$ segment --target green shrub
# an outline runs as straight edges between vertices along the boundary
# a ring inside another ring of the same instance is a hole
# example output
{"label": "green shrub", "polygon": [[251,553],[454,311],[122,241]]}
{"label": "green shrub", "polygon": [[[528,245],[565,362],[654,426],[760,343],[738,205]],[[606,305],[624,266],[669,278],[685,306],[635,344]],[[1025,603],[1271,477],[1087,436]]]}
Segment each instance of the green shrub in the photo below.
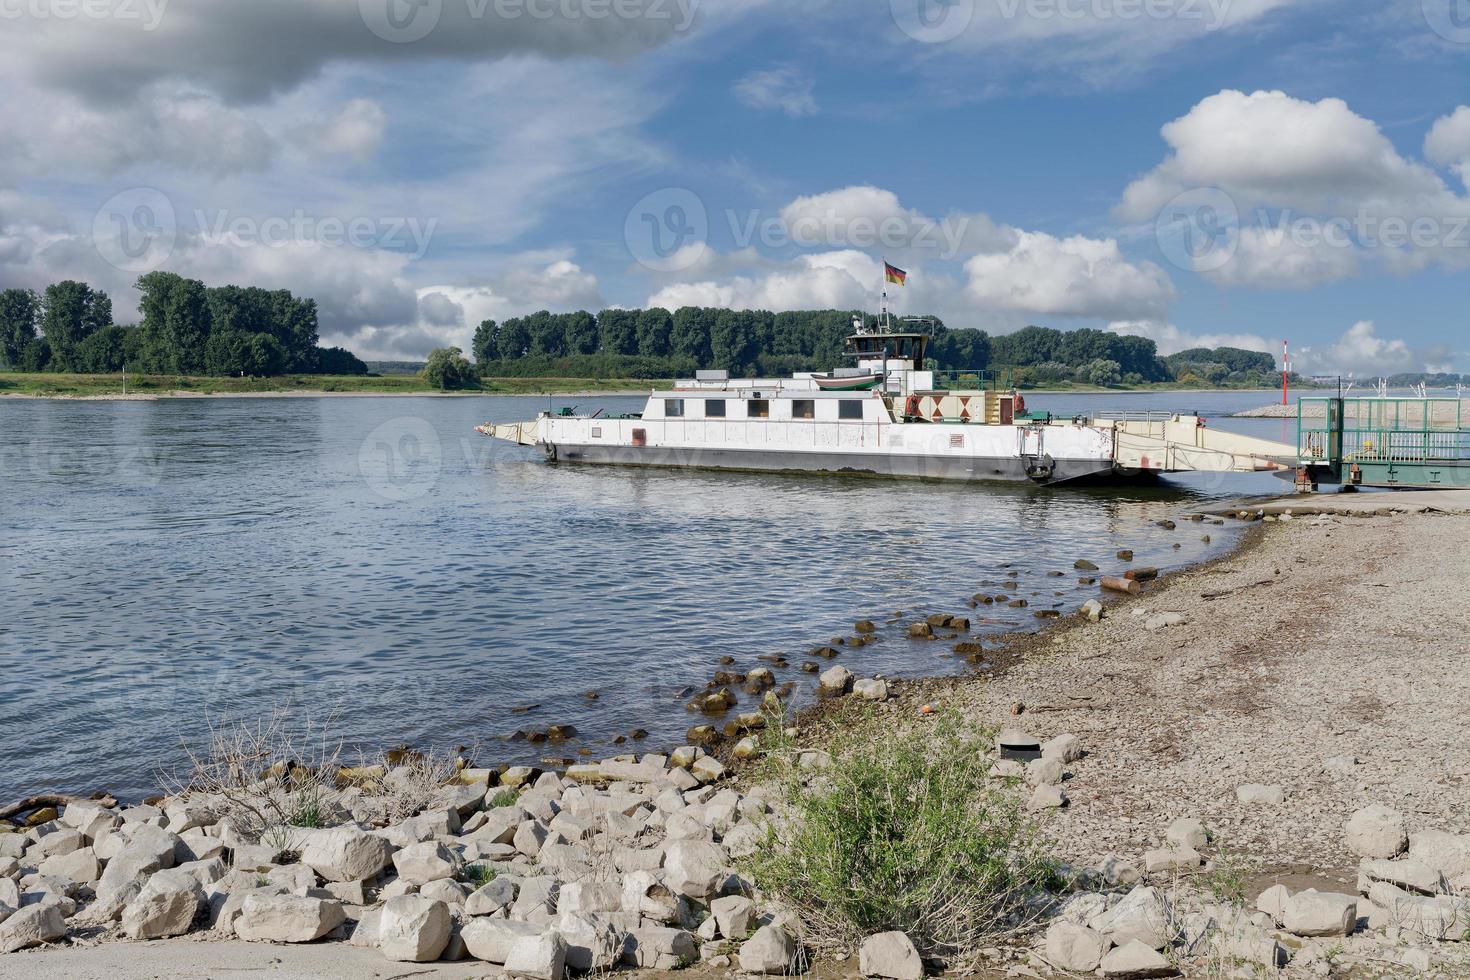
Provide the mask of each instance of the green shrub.
{"label": "green shrub", "polygon": [[1039,892],[1056,887],[1056,868],[1024,815],[1018,799],[989,782],[988,736],[968,729],[955,717],[941,717],[920,731],[904,732],[870,718],[848,730],[830,768],[815,773],[796,768],[789,753],[774,765],[790,818],[789,824],[775,826],[747,869],[759,886],[791,906],[801,918],[807,942],[850,949],[866,935],[891,930],[906,931],[923,953],[972,951],[988,936],[1021,925]]}

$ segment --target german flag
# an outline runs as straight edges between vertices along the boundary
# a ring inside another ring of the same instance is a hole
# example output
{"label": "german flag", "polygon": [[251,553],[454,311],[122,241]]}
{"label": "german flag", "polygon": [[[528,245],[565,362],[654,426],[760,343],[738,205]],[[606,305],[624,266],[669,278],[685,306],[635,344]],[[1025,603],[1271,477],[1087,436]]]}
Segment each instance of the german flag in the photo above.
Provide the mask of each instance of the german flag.
{"label": "german flag", "polygon": [[890,264],[885,261],[885,276],[886,282],[902,286],[906,285],[907,272],[896,267]]}

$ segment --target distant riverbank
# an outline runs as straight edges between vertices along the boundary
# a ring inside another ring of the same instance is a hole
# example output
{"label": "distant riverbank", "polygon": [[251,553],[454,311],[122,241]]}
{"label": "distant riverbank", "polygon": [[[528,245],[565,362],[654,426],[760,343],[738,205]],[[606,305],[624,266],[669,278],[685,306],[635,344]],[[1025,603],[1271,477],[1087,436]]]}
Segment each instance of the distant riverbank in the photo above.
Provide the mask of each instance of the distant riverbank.
{"label": "distant riverbank", "polygon": [[[552,395],[574,397],[647,391],[674,386],[673,379],[513,378],[485,378],[475,390],[439,391],[418,375],[353,376],[297,375],[263,378],[132,375],[99,375],[52,373],[0,373],[0,397],[111,400],[148,400],[170,398],[235,397],[436,396]],[[1253,389],[1209,389],[1186,386],[1172,381],[1113,388],[1069,383],[1024,391],[1035,394],[1088,393],[1210,392]]]}
{"label": "distant riverbank", "polygon": [[541,394],[575,396],[644,391],[671,383],[663,379],[486,378],[477,389],[442,392],[417,375],[353,376],[296,375],[266,378],[95,375],[48,373],[4,373],[0,375],[0,397],[21,398],[117,400],[222,397],[438,396],[536,395]]}

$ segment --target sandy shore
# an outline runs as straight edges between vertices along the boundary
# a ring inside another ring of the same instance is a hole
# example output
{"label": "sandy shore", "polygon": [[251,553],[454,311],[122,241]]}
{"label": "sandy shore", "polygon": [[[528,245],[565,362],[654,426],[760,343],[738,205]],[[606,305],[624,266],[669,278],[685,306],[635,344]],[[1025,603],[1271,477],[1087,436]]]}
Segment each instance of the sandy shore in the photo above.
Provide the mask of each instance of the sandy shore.
{"label": "sandy shore", "polygon": [[[1470,832],[1470,788],[1464,785],[1470,749],[1463,737],[1464,706],[1470,702],[1470,595],[1470,511],[1464,494],[1427,495],[1452,512],[1373,516],[1402,495],[1321,498],[1324,504],[1364,513],[1305,517],[1259,527],[1236,554],[1172,577],[1135,598],[1114,603],[1100,624],[1076,619],[1045,635],[1017,642],[1018,662],[994,678],[911,683],[890,711],[910,717],[923,702],[957,709],[980,725],[1023,729],[1044,739],[1069,731],[1088,749],[1065,784],[1071,803],[1048,818],[1046,827],[1067,860],[1089,867],[1108,854],[1134,855],[1157,845],[1174,817],[1199,817],[1215,831],[1221,843],[1259,867],[1263,884],[1279,873],[1306,872],[1350,885],[1357,860],[1343,845],[1343,821],[1371,802],[1391,806],[1408,817],[1412,828]],[[1236,788],[1249,783],[1281,785],[1287,800],[1280,806],[1245,806],[1236,801]],[[1154,614],[1180,613],[1185,623],[1153,631],[1144,625]],[[1178,533],[1200,533],[1200,524],[1180,523]]]}

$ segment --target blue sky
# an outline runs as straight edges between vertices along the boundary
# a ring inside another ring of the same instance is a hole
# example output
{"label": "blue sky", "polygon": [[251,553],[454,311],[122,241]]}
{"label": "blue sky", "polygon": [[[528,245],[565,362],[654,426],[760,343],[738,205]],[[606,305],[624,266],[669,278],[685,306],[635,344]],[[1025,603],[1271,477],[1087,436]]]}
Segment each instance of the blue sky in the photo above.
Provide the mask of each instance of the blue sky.
{"label": "blue sky", "polygon": [[207,280],[291,288],[320,300],[325,339],[376,357],[415,357],[447,342],[466,346],[476,323],[544,308],[702,304],[768,308],[877,307],[883,257],[913,273],[894,306],[1001,333],[1031,323],[1151,335],[1164,350],[1225,342],[1273,350],[1289,337],[1305,371],[1470,370],[1464,320],[1470,241],[1469,1],[1457,0],[663,0],[94,0],[84,15],[66,0],[4,0],[0,76],[9,139],[0,148],[0,284],[39,286],[63,277],[85,278],[113,292],[121,320],[134,313],[136,274],[160,266]]}

